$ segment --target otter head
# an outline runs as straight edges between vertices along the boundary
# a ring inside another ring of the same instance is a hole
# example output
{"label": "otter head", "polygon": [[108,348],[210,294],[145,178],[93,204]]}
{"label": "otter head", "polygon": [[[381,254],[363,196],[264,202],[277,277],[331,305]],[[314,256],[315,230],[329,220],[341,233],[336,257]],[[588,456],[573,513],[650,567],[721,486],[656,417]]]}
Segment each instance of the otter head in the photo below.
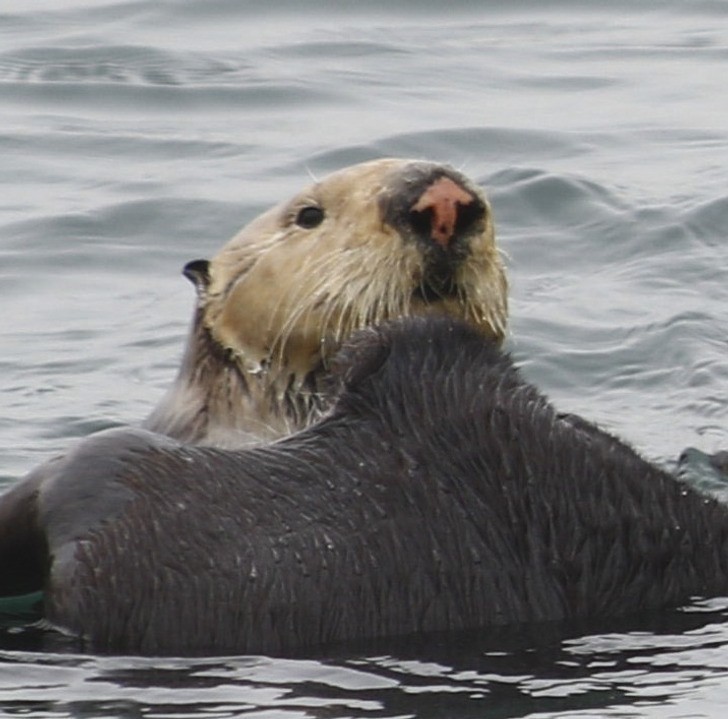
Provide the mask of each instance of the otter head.
{"label": "otter head", "polygon": [[[507,316],[507,286],[502,262],[495,243],[491,208],[479,188],[452,167],[428,162],[388,159],[365,163],[336,172],[253,220],[209,262],[190,262],[184,273],[194,281],[199,297],[198,319],[215,348],[239,373],[247,395],[239,405],[239,412],[268,426],[276,425],[275,415],[281,416],[285,431],[305,425],[317,403],[318,379],[343,341],[356,330],[402,316],[440,314],[464,319],[483,334],[502,340]],[[227,404],[239,401],[227,394]],[[214,379],[206,380],[208,391]]]}
{"label": "otter head", "polygon": [[506,322],[506,280],[495,242],[491,210],[480,190],[454,169],[431,163],[381,159],[337,172],[258,218],[231,240],[209,264],[207,285],[201,287],[205,323],[215,340],[237,357],[246,371],[289,374],[299,384],[311,370],[331,356],[354,330],[401,316],[440,313],[463,318],[489,335],[502,339]]}

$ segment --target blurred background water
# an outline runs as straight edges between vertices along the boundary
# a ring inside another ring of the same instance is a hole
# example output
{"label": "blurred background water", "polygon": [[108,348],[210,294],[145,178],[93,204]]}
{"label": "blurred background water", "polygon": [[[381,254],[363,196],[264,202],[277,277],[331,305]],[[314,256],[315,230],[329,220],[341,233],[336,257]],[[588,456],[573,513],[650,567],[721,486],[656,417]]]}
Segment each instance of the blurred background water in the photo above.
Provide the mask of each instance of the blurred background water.
{"label": "blurred background water", "polygon": [[[150,0],[0,0],[0,485],[6,485],[77,438],[107,426],[141,421],[175,374],[193,304],[193,289],[179,274],[186,260],[211,256],[243,223],[316,177],[354,162],[391,155],[447,161],[476,179],[490,195],[512,282],[510,348],[527,373],[562,409],[580,413],[632,442],[650,458],[667,465],[688,445],[707,451],[728,448],[728,4],[705,0],[639,3],[422,1]],[[6,637],[0,655],[0,712],[7,716],[250,717],[724,717],[728,708],[728,601],[717,599],[674,612],[616,623],[511,629],[479,635],[438,637],[303,661],[250,657],[201,660],[155,660],[36,652],[27,637]]]}

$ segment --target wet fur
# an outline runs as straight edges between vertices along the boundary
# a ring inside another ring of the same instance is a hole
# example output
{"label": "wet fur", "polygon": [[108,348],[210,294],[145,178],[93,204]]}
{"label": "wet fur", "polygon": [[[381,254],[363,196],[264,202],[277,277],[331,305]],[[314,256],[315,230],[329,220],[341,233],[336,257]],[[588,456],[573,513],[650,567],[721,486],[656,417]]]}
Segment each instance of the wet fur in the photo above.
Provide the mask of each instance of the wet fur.
{"label": "wet fur", "polygon": [[[519,622],[616,615],[678,605],[697,595],[714,595],[728,591],[728,512],[721,504],[694,491],[637,455],[630,447],[583,420],[560,416],[537,389],[524,381],[507,356],[471,328],[452,319],[409,319],[356,335],[336,360],[333,410],[315,426],[269,445],[237,452],[190,446],[144,431],[114,430],[85,440],[66,457],[40,468],[0,501],[0,517],[23,516],[12,524],[16,551],[23,536],[45,538],[51,557],[45,588],[47,618],[86,639],[90,648],[150,654],[257,652],[292,655],[334,641]],[[7,589],[7,572],[0,566],[0,593]]]}

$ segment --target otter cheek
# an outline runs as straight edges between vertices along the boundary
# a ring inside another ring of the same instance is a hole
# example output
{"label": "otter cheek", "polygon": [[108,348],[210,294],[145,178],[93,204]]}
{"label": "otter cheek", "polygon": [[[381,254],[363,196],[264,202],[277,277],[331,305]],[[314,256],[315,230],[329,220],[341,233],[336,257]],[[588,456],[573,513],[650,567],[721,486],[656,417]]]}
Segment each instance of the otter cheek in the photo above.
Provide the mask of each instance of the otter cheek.
{"label": "otter cheek", "polygon": [[[256,273],[256,277],[247,277],[228,296],[223,310],[212,328],[213,335],[218,342],[241,356],[247,369],[257,370],[262,362],[266,362],[273,373],[286,365],[286,369],[296,375],[307,373],[318,360],[323,319],[315,309],[305,307],[301,293],[295,291],[295,284],[287,288],[281,284],[278,274]],[[268,275],[264,281],[263,274]]]}
{"label": "otter cheek", "polygon": [[252,292],[248,286],[237,287],[228,297],[225,306],[211,329],[214,337],[225,349],[229,349],[258,364],[265,359],[275,338],[270,315],[271,302],[275,303],[275,298],[271,297],[272,292],[264,287]]}

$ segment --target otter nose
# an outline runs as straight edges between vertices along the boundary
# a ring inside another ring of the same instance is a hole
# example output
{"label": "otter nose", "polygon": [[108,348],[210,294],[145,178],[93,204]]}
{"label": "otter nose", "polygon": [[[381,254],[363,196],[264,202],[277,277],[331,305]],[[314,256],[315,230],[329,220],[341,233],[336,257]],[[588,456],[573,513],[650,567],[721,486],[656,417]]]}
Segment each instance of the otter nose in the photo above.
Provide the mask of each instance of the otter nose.
{"label": "otter nose", "polygon": [[475,196],[448,177],[442,176],[427,187],[410,208],[409,213],[409,220],[414,230],[420,235],[430,239],[445,249],[449,246],[454,237],[466,231],[478,218],[482,213],[482,207]]}

